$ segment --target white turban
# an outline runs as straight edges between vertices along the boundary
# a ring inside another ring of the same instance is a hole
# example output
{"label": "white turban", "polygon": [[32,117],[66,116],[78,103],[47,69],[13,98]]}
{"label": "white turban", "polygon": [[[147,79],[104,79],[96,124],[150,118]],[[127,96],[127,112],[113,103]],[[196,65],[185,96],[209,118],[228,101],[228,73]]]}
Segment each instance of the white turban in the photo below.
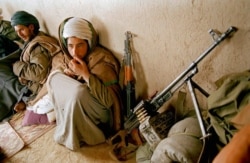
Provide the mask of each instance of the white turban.
{"label": "white turban", "polygon": [[65,23],[63,31],[63,37],[65,38],[72,37],[76,37],[82,39],[87,40],[90,48],[92,49],[94,45],[93,46],[95,40],[96,34],[93,27],[91,23],[81,18],[74,17],[70,19]]}

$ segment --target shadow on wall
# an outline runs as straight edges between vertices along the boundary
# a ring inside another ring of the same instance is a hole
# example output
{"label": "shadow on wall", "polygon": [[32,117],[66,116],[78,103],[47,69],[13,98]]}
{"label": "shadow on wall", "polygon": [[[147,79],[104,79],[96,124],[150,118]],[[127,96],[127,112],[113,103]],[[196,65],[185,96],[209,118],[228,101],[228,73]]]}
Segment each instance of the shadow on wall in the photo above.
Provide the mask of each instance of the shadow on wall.
{"label": "shadow on wall", "polygon": [[134,46],[132,42],[131,48],[132,50],[133,64],[133,68],[135,73],[134,75],[136,78],[136,96],[139,102],[142,99],[148,99],[148,97],[144,97],[148,95],[148,86],[146,82],[145,73],[144,73],[140,58],[141,55],[136,51]]}
{"label": "shadow on wall", "polygon": [[[46,23],[44,19],[43,18],[42,14],[38,11],[35,11],[34,15],[36,16],[39,21],[40,27],[41,28],[42,28],[44,32],[50,35],[51,35],[51,32],[49,30],[49,28],[48,28]],[[59,36],[54,36],[57,37]]]}
{"label": "shadow on wall", "polygon": [[[97,32],[99,37],[99,43],[106,43],[104,44],[108,45],[110,44],[109,39],[110,41],[108,31],[106,28],[106,27],[102,21],[96,17],[90,18],[92,19],[87,19],[83,17],[81,17],[91,22],[93,26]],[[98,24],[98,27],[95,25]],[[110,49],[111,51],[113,50],[111,49]]]}

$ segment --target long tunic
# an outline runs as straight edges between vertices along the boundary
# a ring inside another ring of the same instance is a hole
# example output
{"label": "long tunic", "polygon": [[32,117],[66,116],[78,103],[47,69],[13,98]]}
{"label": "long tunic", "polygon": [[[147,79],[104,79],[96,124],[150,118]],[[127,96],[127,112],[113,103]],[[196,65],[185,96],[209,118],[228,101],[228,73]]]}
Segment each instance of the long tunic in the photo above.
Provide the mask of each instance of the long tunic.
{"label": "long tunic", "polygon": [[52,72],[49,77],[47,83],[48,91],[54,105],[57,126],[55,131],[54,138],[57,143],[65,145],[68,149],[74,150],[78,149],[83,142],[92,145],[102,143],[106,140],[105,134],[110,135],[112,131],[110,130],[116,131],[120,129],[121,125],[121,104],[120,87],[118,81],[119,65],[112,54],[102,48],[98,47],[90,54],[89,54],[86,60],[88,66],[91,73],[88,85],[80,82],[63,74],[62,72],[58,71]]}

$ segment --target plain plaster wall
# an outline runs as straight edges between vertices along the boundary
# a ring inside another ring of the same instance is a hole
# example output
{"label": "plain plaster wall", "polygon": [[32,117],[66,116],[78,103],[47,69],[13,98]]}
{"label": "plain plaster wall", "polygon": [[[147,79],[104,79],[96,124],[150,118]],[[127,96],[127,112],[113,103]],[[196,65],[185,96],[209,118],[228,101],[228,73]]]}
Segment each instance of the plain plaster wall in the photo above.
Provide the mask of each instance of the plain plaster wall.
{"label": "plain plaster wall", "polygon": [[224,33],[230,26],[234,26],[239,29],[232,38],[223,42],[198,64],[199,73],[194,78],[197,83],[210,92],[214,90],[214,81],[223,75],[230,73],[243,71],[249,68],[250,57],[249,53],[250,49],[250,0],[244,0],[159,0],[61,0],[0,0],[0,4],[3,11],[3,15],[5,19],[9,19],[14,12],[18,10],[25,10],[37,16],[42,26],[42,30],[46,31],[57,37],[57,29],[62,20],[71,16],[76,16],[85,18],[91,21],[100,35],[100,42],[105,46],[112,50],[117,57],[121,60],[124,53],[124,46],[125,32],[130,31],[136,35],[133,39],[133,51],[134,65],[136,80],[136,93],[138,98],[145,98],[156,90],[161,91],[206,50],[212,45],[213,40],[208,31],[214,28]]}

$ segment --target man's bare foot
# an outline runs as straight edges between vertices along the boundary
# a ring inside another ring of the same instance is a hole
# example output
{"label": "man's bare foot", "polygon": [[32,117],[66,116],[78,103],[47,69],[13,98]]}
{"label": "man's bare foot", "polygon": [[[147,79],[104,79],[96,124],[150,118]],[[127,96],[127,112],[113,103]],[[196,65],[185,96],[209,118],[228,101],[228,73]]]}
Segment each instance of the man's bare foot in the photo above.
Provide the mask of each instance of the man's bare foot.
{"label": "man's bare foot", "polygon": [[17,113],[18,112],[22,111],[26,109],[26,104],[22,101],[18,102],[14,107],[14,109]]}

